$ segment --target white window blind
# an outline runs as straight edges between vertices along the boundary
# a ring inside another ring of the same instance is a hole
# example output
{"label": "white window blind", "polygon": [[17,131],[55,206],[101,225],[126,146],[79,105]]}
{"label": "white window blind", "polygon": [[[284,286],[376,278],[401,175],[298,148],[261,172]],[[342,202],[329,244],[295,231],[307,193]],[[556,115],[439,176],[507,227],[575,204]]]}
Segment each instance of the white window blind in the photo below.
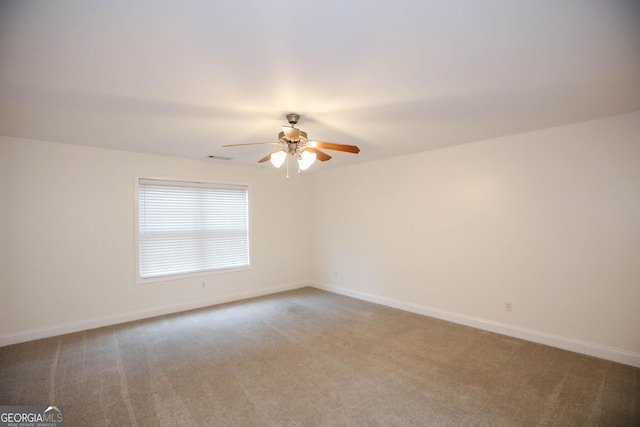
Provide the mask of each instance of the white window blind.
{"label": "white window blind", "polygon": [[148,179],[139,179],[138,199],[139,203],[139,275],[142,279],[163,276],[187,274],[215,270],[244,268],[249,266],[248,206],[248,190],[247,186]]}

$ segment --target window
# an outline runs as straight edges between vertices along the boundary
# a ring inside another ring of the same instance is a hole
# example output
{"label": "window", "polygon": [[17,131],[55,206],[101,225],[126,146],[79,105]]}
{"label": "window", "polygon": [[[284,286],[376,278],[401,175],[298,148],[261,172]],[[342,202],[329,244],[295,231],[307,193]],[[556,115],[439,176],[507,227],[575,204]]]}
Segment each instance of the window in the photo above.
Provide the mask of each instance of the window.
{"label": "window", "polygon": [[249,268],[248,203],[248,186],[139,178],[138,184],[138,272],[140,279],[147,279],[212,271],[245,268]]}

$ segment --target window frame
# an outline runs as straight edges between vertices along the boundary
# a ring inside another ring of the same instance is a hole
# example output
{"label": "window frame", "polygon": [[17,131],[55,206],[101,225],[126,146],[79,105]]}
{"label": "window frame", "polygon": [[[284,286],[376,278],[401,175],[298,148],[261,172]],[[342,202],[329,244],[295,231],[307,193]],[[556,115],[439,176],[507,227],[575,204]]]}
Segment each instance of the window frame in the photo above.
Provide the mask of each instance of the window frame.
{"label": "window frame", "polygon": [[[134,175],[134,235],[135,257],[135,284],[143,284],[199,277],[245,271],[252,269],[252,256],[251,243],[252,239],[251,232],[251,186],[247,183],[229,182],[214,180],[195,178],[179,178],[162,176]],[[195,272],[170,274],[145,278],[140,276],[140,269],[141,265],[140,256],[140,194],[141,180],[155,180],[159,181],[203,184],[207,185],[232,186],[245,187],[247,192],[247,233],[248,245],[247,252],[249,261],[247,266],[197,271]]]}

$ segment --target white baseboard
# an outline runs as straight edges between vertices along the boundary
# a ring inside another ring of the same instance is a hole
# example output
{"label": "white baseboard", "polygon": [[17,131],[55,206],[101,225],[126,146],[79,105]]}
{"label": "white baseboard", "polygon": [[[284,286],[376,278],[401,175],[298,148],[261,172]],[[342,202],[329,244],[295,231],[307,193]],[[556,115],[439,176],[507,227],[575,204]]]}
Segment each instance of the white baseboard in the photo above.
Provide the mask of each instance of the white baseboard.
{"label": "white baseboard", "polygon": [[79,321],[70,323],[55,325],[44,328],[35,329],[0,335],[0,347],[29,341],[92,329],[175,313],[246,299],[262,296],[309,286],[309,282],[298,282],[290,284],[221,296],[182,303],[155,307],[137,311]]}
{"label": "white baseboard", "polygon": [[482,319],[420,305],[326,284],[303,282],[289,284],[183,303],[155,307],[138,311],[84,320],[70,323],[0,335],[0,347],[50,337],[159,316],[267,295],[308,286],[403,310],[509,336],[621,363],[640,368],[640,353],[620,349],[578,340]]}
{"label": "white baseboard", "polygon": [[592,356],[640,368],[640,353],[629,351],[542,332],[472,317],[457,313],[437,309],[422,305],[415,304],[331,285],[316,283],[310,283],[313,287],[335,293],[407,311],[480,329],[555,347],[562,349]]}

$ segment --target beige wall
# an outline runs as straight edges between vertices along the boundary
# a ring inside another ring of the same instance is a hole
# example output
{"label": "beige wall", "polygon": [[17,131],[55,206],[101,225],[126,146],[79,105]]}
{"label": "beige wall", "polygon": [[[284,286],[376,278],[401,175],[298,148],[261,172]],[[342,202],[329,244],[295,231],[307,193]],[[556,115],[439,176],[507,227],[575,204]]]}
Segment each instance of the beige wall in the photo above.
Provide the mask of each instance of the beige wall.
{"label": "beige wall", "polygon": [[[306,184],[303,177],[296,175],[287,181],[282,172],[267,168],[232,166],[213,161],[199,161],[12,138],[0,137],[0,232],[3,255],[0,266],[0,336],[31,331],[64,332],[78,327],[91,326],[195,306],[307,283],[309,267],[307,227],[291,230],[286,223],[292,218],[307,217]],[[208,179],[215,181],[245,183],[250,185],[251,270],[140,285],[135,285],[135,219],[134,192],[136,175],[143,176]]]}
{"label": "beige wall", "polygon": [[[410,307],[445,313],[479,326],[499,324],[516,331],[527,331],[620,349],[640,355],[640,112],[608,118],[325,171],[312,175],[313,263],[312,280],[328,288]],[[513,312],[504,311],[504,301],[513,302]]]}

